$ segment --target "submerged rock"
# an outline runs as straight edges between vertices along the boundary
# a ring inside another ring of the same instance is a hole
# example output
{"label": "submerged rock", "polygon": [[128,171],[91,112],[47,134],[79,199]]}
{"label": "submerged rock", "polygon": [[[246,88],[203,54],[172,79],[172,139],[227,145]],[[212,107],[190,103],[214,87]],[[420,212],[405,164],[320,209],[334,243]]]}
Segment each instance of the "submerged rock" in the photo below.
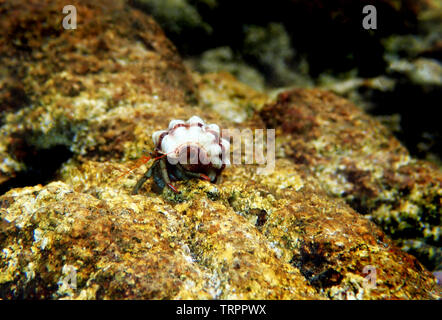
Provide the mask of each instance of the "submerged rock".
{"label": "submerged rock", "polygon": [[[6,109],[19,112],[2,114],[1,119],[4,124],[0,130],[0,181],[5,181],[32,166],[32,153],[62,145],[79,155],[94,152],[99,155],[109,150],[109,143],[123,143],[132,137],[134,128],[127,124],[115,130],[111,122],[116,121],[121,107],[130,106],[147,110],[155,103],[165,102],[175,106],[196,101],[194,84],[175,49],[159,27],[149,16],[128,8],[123,1],[102,1],[92,4],[87,1],[79,1],[76,5],[78,24],[76,30],[64,30],[62,26],[64,1],[59,1],[10,1],[1,3],[2,17],[0,24],[0,74],[5,75],[0,85],[5,92],[0,94],[1,104],[8,104]],[[107,150],[98,150],[99,139],[107,145]],[[121,150],[113,150],[115,157],[121,156]],[[100,132],[90,133],[91,128],[96,128]],[[117,135],[120,141],[113,141]]]}
{"label": "submerged rock", "polygon": [[[295,90],[280,94],[276,102],[269,104],[260,111],[261,116],[269,128],[277,128],[280,133],[277,143],[277,151],[281,156],[291,158],[295,163],[302,164],[318,178],[329,194],[346,200],[355,210],[370,217],[406,249],[418,254],[430,268],[440,269],[442,210],[442,173],[439,168],[428,162],[413,159],[408,152],[393,136],[386,128],[348,101],[328,92],[314,89],[312,90]],[[416,245],[411,249],[409,245],[410,240]],[[429,245],[433,250],[428,250]]]}
{"label": "submerged rock", "polygon": [[[16,94],[18,85],[2,85],[10,94],[1,93],[0,97],[17,97],[16,103],[5,109],[0,130],[1,183],[26,170],[43,149],[63,145],[70,150],[69,160],[54,169],[57,175],[21,188],[13,188],[0,197],[0,298],[76,299],[440,299],[435,277],[413,256],[400,250],[377,225],[360,214],[379,198],[390,206],[383,206],[385,215],[396,216],[395,209],[420,207],[412,221],[439,232],[434,217],[440,217],[439,174],[426,163],[415,162],[384,127],[346,101],[328,93],[305,90],[284,93],[274,102],[225,74],[193,75],[186,70],[174,48],[151,18],[129,7],[122,1],[101,1],[92,3],[80,1],[76,6],[82,22],[77,29],[60,31],[62,3],[58,1],[19,1],[2,5],[7,17],[1,20],[1,72],[23,82],[22,94]],[[145,183],[136,196],[129,193],[149,164],[144,164],[127,174],[134,160],[153,148],[151,133],[166,128],[171,119],[188,119],[194,114],[225,129],[277,127],[277,158],[274,171],[263,172],[257,165],[235,165],[223,171],[219,184],[196,180],[176,182],[177,194],[166,188],[161,194],[154,193],[150,183]],[[419,224],[412,238],[430,244],[433,235],[421,234]],[[384,227],[391,226],[392,236],[403,231],[402,227],[376,220]],[[384,191],[376,179],[383,179],[391,185]],[[410,188],[408,198],[398,197],[405,188]],[[427,220],[427,210],[431,210],[434,219]],[[6,41],[10,35],[17,35],[13,42]]]}
{"label": "submerged rock", "polygon": [[[119,182],[118,177],[127,169],[125,165],[107,162],[101,163],[88,161],[81,165],[71,161],[64,167],[61,178],[64,182],[12,190],[0,198],[2,258],[0,265],[3,298],[144,299],[319,299],[331,298],[388,299],[394,298],[413,299],[437,297],[435,279],[415,258],[401,251],[372,223],[340,201],[326,195],[313,177],[287,160],[279,160],[274,174],[258,176],[254,167],[237,166],[225,172],[222,184],[214,185],[204,181],[189,181],[175,184],[181,192],[180,197],[166,189],[162,198],[147,188],[139,195],[131,196],[130,191],[143,167]],[[367,285],[367,267],[376,268],[375,288]],[[66,270],[74,270],[75,284],[74,288]]]}
{"label": "submerged rock", "polygon": [[236,56],[230,47],[220,47],[204,52],[199,58],[191,58],[186,61],[193,69],[201,73],[228,72],[236,77],[240,81],[250,86],[256,90],[263,91],[265,86],[264,77],[256,70]]}

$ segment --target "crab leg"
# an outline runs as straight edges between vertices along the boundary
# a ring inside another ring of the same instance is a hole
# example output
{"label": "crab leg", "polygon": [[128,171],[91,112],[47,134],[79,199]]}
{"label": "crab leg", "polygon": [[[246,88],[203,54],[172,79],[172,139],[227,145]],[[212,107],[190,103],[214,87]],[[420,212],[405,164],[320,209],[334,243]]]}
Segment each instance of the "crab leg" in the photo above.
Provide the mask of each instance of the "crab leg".
{"label": "crab leg", "polygon": [[176,166],[179,172],[190,178],[198,178],[208,181],[212,180],[206,175],[201,173],[192,172],[184,169],[180,163],[176,163],[178,164]]}
{"label": "crab leg", "polygon": [[166,160],[165,158],[161,158],[159,161],[161,173],[162,177],[164,181],[174,192],[178,193],[178,191],[170,182],[166,164]]}
{"label": "crab leg", "polygon": [[153,170],[156,165],[157,164],[154,164],[147,170],[143,176],[137,183],[133,189],[131,194],[134,195],[135,195],[139,192],[138,191],[148,178],[150,178],[152,174]]}
{"label": "crab leg", "polygon": [[186,180],[190,178],[186,175],[185,169],[178,163],[177,165],[171,166],[173,168],[174,174],[179,180]]}
{"label": "crab leg", "polygon": [[165,186],[165,183],[162,178],[160,170],[159,162],[157,162],[156,164],[155,162],[155,167],[153,170],[153,178],[156,185],[160,190],[163,190]]}

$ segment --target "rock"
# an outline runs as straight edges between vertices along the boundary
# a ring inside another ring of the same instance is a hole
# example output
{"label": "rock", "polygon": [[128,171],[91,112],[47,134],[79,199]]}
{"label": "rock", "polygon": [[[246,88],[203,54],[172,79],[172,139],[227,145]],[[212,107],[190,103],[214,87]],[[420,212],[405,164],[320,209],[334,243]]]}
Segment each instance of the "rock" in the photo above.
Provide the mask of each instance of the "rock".
{"label": "rock", "polygon": [[[44,187],[38,186],[12,190],[0,198],[2,261],[0,265],[3,298],[142,299],[214,299],[292,299],[357,298],[372,299],[401,298],[405,299],[436,298],[435,280],[415,258],[401,251],[372,223],[358,214],[341,201],[328,197],[312,176],[286,160],[280,160],[272,175],[257,175],[253,167],[238,166],[226,172],[222,183],[217,186],[203,181],[190,181],[175,184],[181,192],[180,198],[166,189],[162,198],[151,191],[149,183],[140,195],[130,196],[130,190],[145,168],[137,169],[125,179],[117,180],[127,166],[114,163],[85,162],[82,166],[72,162],[64,166],[61,182],[53,182]],[[376,288],[367,288],[366,266],[376,267]],[[72,288],[66,270],[75,270],[76,288]]]}
{"label": "rock", "polygon": [[257,68],[266,75],[267,80],[272,86],[277,87],[293,85],[302,86],[308,86],[312,84],[311,80],[308,76],[308,70],[301,70],[300,66],[302,62],[295,63],[296,52],[292,45],[289,34],[282,23],[269,23],[267,26],[245,25],[243,49],[243,53],[246,61],[252,61]]}
{"label": "rock", "polygon": [[[149,109],[153,102],[163,102],[174,106],[196,101],[194,84],[175,49],[159,27],[149,16],[128,8],[123,1],[101,1],[95,4],[80,0],[76,5],[79,24],[76,30],[63,30],[62,25],[64,1],[47,1],[46,5],[38,1],[9,1],[1,4],[3,18],[0,23],[0,74],[5,75],[0,85],[0,105],[7,105],[5,110],[20,110],[15,113],[2,114],[3,127],[0,132],[0,181],[7,181],[32,164],[23,162],[31,153],[61,145],[78,154],[95,153],[97,157],[110,152],[117,157],[122,157],[121,145],[109,152],[109,144],[117,135],[120,143],[132,138],[133,130],[130,124],[122,124],[116,132],[108,122],[116,121],[121,106],[130,104],[135,108]],[[96,145],[99,139],[108,146],[103,149]],[[89,132],[91,127],[97,128],[101,132]],[[97,15],[105,18],[96,19]]]}
{"label": "rock", "polygon": [[[77,29],[60,31],[62,2],[48,0],[46,5],[41,1],[21,1],[0,5],[6,12],[0,40],[2,57],[1,72],[9,76],[0,97],[16,102],[6,109],[0,131],[0,159],[2,174],[7,179],[33,165],[49,165],[55,174],[38,182],[12,189],[0,196],[0,299],[328,299],[440,299],[435,277],[414,257],[400,250],[380,228],[349,206],[344,200],[357,199],[359,190],[374,188],[357,171],[359,163],[345,162],[342,169],[361,183],[350,196],[338,199],[325,182],[332,181],[339,186],[341,176],[320,169],[319,162],[326,166],[327,161],[347,149],[327,150],[330,154],[314,153],[314,147],[321,150],[321,139],[330,139],[329,149],[343,141],[372,143],[375,138],[386,143],[384,156],[394,161],[397,154],[409,172],[392,171],[388,177],[400,186],[409,184],[404,176],[413,172],[417,190],[425,194],[416,205],[426,205],[436,189],[426,184],[437,179],[432,168],[414,161],[397,141],[390,138],[388,131],[358,109],[328,93],[304,90],[296,91],[317,113],[285,103],[294,93],[283,93],[279,100],[261,108],[270,98],[251,89],[225,74],[193,75],[187,71],[173,46],[150,17],[129,7],[122,1],[78,2],[77,10],[82,22]],[[176,182],[179,195],[166,188],[161,195],[153,192],[150,179],[135,196],[129,193],[149,164],[133,169],[136,159],[153,149],[151,133],[166,127],[171,119],[188,119],[194,114],[225,129],[265,128],[274,116],[278,140],[278,156],[274,171],[263,172],[257,165],[234,165],[224,170],[219,184],[196,180]],[[337,127],[317,126],[328,118],[320,109],[337,108],[334,120],[344,129],[336,135]],[[67,159],[56,165],[48,160],[60,156],[54,152],[60,145],[70,150]],[[13,68],[23,80],[23,94],[12,94],[16,89]],[[301,148],[291,155],[290,141],[298,141]],[[392,204],[400,202],[392,186]],[[367,122],[367,135],[357,130]],[[8,37],[11,33],[18,36],[11,42]]]}
{"label": "rock", "polygon": [[[122,192],[118,194],[111,191],[100,200],[87,194],[75,192],[67,184],[55,182],[43,187],[39,186],[8,194],[8,213],[1,219],[7,226],[9,240],[17,239],[18,243],[4,242],[2,258],[2,286],[3,298],[61,298],[65,297],[84,299],[213,299],[314,298],[319,297],[295,268],[278,260],[260,233],[242,217],[218,203],[213,203],[203,196],[197,200],[173,206],[158,198],[148,197],[144,194],[133,197]],[[63,286],[63,266],[72,266],[76,271],[77,291]],[[88,168],[95,174],[120,173],[105,165],[89,164]],[[28,211],[19,213],[32,198],[35,206]],[[101,187],[94,186],[96,192],[102,192]],[[88,186],[92,187],[95,181],[88,180]]]}
{"label": "rock", "polygon": [[[277,143],[277,155],[290,158],[296,163],[303,165],[316,176],[330,195],[342,198],[357,211],[370,217],[406,249],[412,249],[405,243],[410,240],[423,247],[409,250],[418,254],[430,268],[440,269],[440,249],[441,243],[440,232],[442,212],[441,200],[442,192],[442,173],[440,169],[428,162],[413,159],[402,145],[378,122],[348,101],[331,93],[315,89],[309,90],[298,89],[280,94],[276,102],[266,105],[260,113],[268,128],[276,128],[280,134]],[[433,250],[428,250],[429,245]]]}
{"label": "rock", "polygon": [[[385,33],[378,41],[379,51],[383,53],[376,64],[373,59],[369,58],[363,60],[349,72],[337,75],[327,71],[319,77],[319,83],[322,87],[333,91],[351,100],[364,109],[382,120],[393,115],[399,118],[401,129],[395,134],[407,147],[413,156],[433,161],[441,167],[441,132],[438,120],[431,116],[438,107],[441,98],[442,86],[441,38],[442,34],[442,9],[440,1],[422,0],[402,4],[399,8],[393,2],[387,1],[390,5],[403,15],[401,22],[413,27],[403,32]],[[378,68],[377,72],[361,77],[361,68],[373,62],[373,69]],[[376,52],[374,43],[373,50],[367,49],[366,52]],[[391,26],[399,26],[401,23],[391,23]],[[380,28],[374,34],[381,34]],[[391,19],[383,19],[383,21],[395,21]]]}
{"label": "rock", "polygon": [[194,1],[190,2],[186,0],[129,0],[128,3],[137,8],[153,16],[165,31],[167,35],[174,43],[179,42],[182,46],[181,50],[188,51],[192,51],[194,46],[200,41],[204,42],[208,38],[213,34],[213,27],[203,18],[198,6],[202,5],[212,7],[217,5],[213,0]]}
{"label": "rock", "polygon": [[192,68],[192,69],[202,73],[228,72],[236,77],[240,81],[256,90],[263,91],[264,89],[264,77],[259,72],[236,56],[230,47],[221,47],[205,51],[200,57],[187,59],[186,61]]}
{"label": "rock", "polygon": [[[200,94],[200,104],[212,110],[220,117],[232,123],[241,124],[254,116],[255,111],[263,106],[270,99],[267,95],[254,90],[235,79],[230,73],[223,72],[217,73],[209,73],[202,75],[195,73],[194,78]],[[256,123],[259,120],[254,119]]]}
{"label": "rock", "polygon": [[[186,59],[200,72],[229,71],[244,82],[259,90],[272,89],[276,86],[293,87],[322,87],[342,95],[381,120],[393,117],[399,120],[400,130],[394,134],[405,145],[413,156],[442,165],[442,134],[438,118],[433,116],[434,110],[438,110],[441,99],[442,65],[441,61],[442,7],[440,0],[422,0],[408,1],[386,0],[358,1],[341,0],[325,1],[292,0],[272,1],[256,1],[178,0],[170,1],[148,0],[132,0],[133,5],[144,9],[158,19]],[[366,5],[375,6],[377,14],[377,30],[365,30],[361,22],[366,15],[362,12]],[[394,123],[391,129],[398,127]]]}

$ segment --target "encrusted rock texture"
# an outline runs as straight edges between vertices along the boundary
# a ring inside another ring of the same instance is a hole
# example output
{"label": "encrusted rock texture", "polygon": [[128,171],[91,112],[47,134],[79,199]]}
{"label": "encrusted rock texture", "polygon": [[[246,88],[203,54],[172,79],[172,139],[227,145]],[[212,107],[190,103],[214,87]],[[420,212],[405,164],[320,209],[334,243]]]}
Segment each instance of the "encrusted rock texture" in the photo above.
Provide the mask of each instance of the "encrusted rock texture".
{"label": "encrusted rock texture", "polygon": [[[385,128],[347,101],[325,91],[297,90],[283,93],[274,101],[238,82],[228,74],[193,75],[183,64],[175,48],[149,16],[129,7],[122,1],[72,1],[77,8],[78,24],[76,31],[61,29],[63,1],[28,1],[0,2],[0,74],[0,105],[2,111],[0,133],[0,184],[13,183],[16,176],[27,172],[39,154],[63,145],[72,154],[49,182],[12,189],[0,197],[0,299],[406,299],[440,299],[440,289],[433,275],[412,255],[403,251],[390,237],[420,241],[434,248],[439,247],[441,173],[428,163],[413,160]],[[276,128],[276,162],[274,171],[258,171],[258,165],[234,165],[226,169],[217,184],[196,180],[176,182],[179,195],[166,188],[161,194],[154,192],[149,179],[137,196],[130,192],[149,164],[144,164],[128,173],[138,158],[154,147],[150,137],[154,131],[166,128],[171,119],[187,119],[194,114],[223,128]]]}
{"label": "encrusted rock texture", "polygon": [[406,250],[412,251],[434,268],[438,269],[442,268],[441,254],[442,184],[442,173],[439,168],[426,161],[419,161],[411,158],[408,152],[387,129],[350,102],[329,92],[315,89],[309,90],[304,89],[281,93],[275,102],[270,103],[259,111],[268,128],[278,128],[277,154],[305,166],[317,177],[328,194],[344,199],[347,203],[361,214],[365,214],[379,225]]}

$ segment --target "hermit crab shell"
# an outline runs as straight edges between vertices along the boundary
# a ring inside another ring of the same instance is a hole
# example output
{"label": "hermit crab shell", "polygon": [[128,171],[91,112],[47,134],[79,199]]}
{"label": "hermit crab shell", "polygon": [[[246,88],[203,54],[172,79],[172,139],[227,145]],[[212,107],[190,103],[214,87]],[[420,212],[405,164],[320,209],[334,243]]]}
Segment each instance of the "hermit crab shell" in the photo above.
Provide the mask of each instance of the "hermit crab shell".
{"label": "hermit crab shell", "polygon": [[231,164],[228,158],[230,148],[230,144],[227,140],[220,137],[220,130],[217,124],[206,124],[200,117],[194,116],[187,121],[179,120],[174,120],[170,121],[168,130],[157,131],[153,133],[152,138],[156,148],[161,154],[166,154],[170,163],[175,164],[179,161],[182,165],[189,153],[195,152],[197,159],[190,158],[190,163],[201,165],[211,166],[216,169],[222,170],[226,166]]}

